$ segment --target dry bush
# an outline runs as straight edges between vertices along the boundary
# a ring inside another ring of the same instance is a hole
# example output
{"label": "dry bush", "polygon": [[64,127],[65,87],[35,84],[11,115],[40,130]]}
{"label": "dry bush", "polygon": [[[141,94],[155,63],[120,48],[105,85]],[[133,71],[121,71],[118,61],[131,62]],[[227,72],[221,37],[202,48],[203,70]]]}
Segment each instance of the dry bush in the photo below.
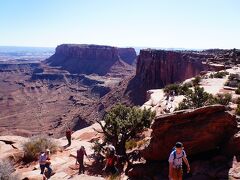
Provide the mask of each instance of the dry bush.
{"label": "dry bush", "polygon": [[13,173],[15,170],[13,166],[10,162],[6,160],[4,161],[0,160],[0,180],[20,180],[20,176],[19,178],[18,174],[13,174]]}
{"label": "dry bush", "polygon": [[44,150],[48,149],[52,152],[50,153],[54,153],[57,151],[58,147],[57,143],[51,138],[46,136],[32,136],[28,141],[23,144],[24,156],[24,160],[25,162],[29,162],[37,159],[40,153],[46,151]]}

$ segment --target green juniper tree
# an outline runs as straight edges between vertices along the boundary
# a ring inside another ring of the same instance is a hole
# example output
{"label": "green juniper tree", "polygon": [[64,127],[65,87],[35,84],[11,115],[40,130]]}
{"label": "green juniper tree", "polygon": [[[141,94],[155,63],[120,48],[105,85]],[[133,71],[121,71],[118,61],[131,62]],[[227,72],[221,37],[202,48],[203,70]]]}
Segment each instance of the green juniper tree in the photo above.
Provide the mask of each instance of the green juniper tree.
{"label": "green juniper tree", "polygon": [[104,133],[105,139],[108,142],[110,142],[115,146],[117,154],[122,155],[126,155],[126,150],[125,146],[126,142],[132,138],[134,138],[137,134],[138,133],[142,131],[146,128],[150,127],[151,123],[155,116],[155,112],[153,112],[149,109],[145,109],[145,107],[142,111],[140,108],[136,107],[128,107],[124,105],[118,104],[105,114],[103,118],[103,123],[99,121],[98,122],[100,125],[102,129],[102,133]]}

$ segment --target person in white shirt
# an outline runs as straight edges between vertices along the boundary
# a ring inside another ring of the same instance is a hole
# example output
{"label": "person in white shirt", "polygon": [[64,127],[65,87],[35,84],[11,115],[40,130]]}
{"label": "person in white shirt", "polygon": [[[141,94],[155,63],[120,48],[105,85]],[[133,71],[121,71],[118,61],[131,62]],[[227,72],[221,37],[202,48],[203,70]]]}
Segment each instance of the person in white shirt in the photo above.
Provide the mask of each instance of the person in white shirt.
{"label": "person in white shirt", "polygon": [[183,171],[182,168],[182,164],[183,160],[184,162],[187,166],[187,170],[189,174],[190,170],[190,166],[189,163],[187,159],[186,152],[182,149],[184,149],[183,144],[181,142],[177,142],[174,149],[171,153],[169,157],[169,180],[182,180]]}
{"label": "person in white shirt", "polygon": [[50,150],[48,149],[46,149],[46,151],[40,154],[39,158],[39,162],[41,173],[39,174],[44,174],[44,171],[46,167],[48,169],[48,173],[49,177],[50,177],[52,170],[50,166],[51,162],[50,161]]}

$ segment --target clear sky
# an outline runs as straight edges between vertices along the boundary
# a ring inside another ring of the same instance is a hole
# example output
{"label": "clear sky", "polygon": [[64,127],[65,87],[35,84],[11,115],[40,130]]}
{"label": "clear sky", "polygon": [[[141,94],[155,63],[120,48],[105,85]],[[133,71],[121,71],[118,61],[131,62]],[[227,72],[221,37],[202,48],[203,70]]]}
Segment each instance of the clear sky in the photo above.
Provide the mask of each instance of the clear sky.
{"label": "clear sky", "polygon": [[62,43],[97,44],[120,46],[158,47],[173,48],[240,48],[240,0],[0,0],[0,45],[34,46],[53,47]]}

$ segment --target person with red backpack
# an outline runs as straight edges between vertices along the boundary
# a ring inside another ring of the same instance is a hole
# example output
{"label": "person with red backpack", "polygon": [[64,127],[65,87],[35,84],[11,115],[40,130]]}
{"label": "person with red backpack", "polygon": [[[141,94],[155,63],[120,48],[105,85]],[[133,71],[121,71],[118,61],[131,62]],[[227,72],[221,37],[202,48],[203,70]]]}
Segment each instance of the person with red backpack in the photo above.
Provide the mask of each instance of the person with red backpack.
{"label": "person with red backpack", "polygon": [[85,150],[84,146],[80,146],[82,147],[78,150],[77,151],[76,164],[76,166],[78,162],[79,164],[79,173],[80,175],[83,171],[83,175],[85,173],[84,160],[84,154],[89,160],[90,162],[90,160]]}
{"label": "person with red backpack", "polygon": [[169,157],[169,180],[182,180],[183,171],[182,168],[182,160],[187,166],[187,171],[189,174],[190,170],[190,166],[189,163],[187,159],[186,152],[182,149],[184,149],[183,144],[181,142],[177,142],[174,148]]}
{"label": "person with red backpack", "polygon": [[72,133],[73,133],[69,127],[68,127],[66,131],[66,137],[68,141],[68,146],[71,146],[71,137]]}
{"label": "person with red backpack", "polygon": [[106,163],[104,169],[103,167],[103,171],[107,174],[109,174],[113,175],[118,174],[118,169],[116,168],[117,160],[118,162],[118,157],[119,156],[115,155],[115,148],[111,148],[110,150],[109,148],[109,153],[106,158]]}

